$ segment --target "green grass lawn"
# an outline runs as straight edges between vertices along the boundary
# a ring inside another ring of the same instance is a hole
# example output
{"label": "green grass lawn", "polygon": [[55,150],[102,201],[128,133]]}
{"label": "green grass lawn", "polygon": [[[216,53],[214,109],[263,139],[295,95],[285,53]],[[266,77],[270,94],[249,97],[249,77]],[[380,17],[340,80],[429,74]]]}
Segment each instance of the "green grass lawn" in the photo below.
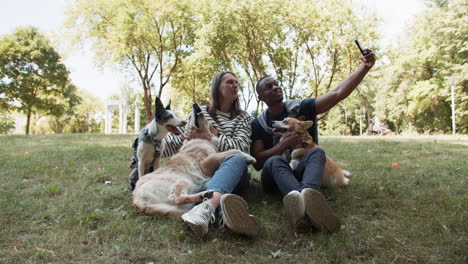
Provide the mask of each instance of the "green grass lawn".
{"label": "green grass lawn", "polygon": [[[261,218],[263,227],[257,238],[247,238],[213,227],[204,240],[194,236],[181,220],[142,215],[131,204],[131,195],[127,182],[129,158],[132,154],[132,135],[82,135],[14,136],[0,136],[0,263],[281,263],[466,263],[468,259],[468,200],[466,179],[468,175],[468,137],[417,137],[409,138],[387,137],[321,137],[321,145],[332,158],[353,174],[350,187],[331,192],[333,199],[331,205],[343,223],[342,231],[330,234],[305,230],[297,236],[289,232],[280,198],[263,195],[259,183],[259,174],[255,172],[251,187],[245,197],[249,203],[251,212]],[[271,258],[274,252],[282,252],[277,259]],[[400,168],[391,167],[394,162],[400,163]]]}

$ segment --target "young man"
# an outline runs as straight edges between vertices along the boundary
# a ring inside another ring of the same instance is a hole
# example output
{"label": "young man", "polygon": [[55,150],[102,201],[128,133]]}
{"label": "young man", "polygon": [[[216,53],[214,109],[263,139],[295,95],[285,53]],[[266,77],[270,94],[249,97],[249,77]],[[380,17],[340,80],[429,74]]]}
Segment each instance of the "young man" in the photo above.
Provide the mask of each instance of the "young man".
{"label": "young man", "polygon": [[294,117],[305,116],[307,120],[311,120],[315,122],[308,132],[318,144],[317,121],[317,115],[327,112],[334,106],[351,94],[375,63],[375,57],[371,50],[365,50],[365,56],[359,56],[363,63],[345,80],[333,90],[317,98],[306,99],[302,100],[284,101],[282,89],[274,78],[267,76],[259,80],[256,86],[258,98],[265,103],[269,108],[252,121],[252,136],[251,155],[256,158],[257,162],[254,166],[256,170],[262,169],[261,182],[264,191],[268,193],[279,193],[283,196],[283,203],[291,226],[295,230],[298,223],[307,217],[315,228],[321,230],[325,229],[330,232],[337,232],[340,228],[341,224],[339,220],[333,213],[320,191],[325,163],[325,152],[319,148],[314,148],[308,151],[298,165],[295,171],[290,168],[289,163],[281,154],[288,148],[302,143],[300,138],[295,132],[287,132],[282,141],[278,142],[279,137],[272,132],[272,122],[290,116]]}

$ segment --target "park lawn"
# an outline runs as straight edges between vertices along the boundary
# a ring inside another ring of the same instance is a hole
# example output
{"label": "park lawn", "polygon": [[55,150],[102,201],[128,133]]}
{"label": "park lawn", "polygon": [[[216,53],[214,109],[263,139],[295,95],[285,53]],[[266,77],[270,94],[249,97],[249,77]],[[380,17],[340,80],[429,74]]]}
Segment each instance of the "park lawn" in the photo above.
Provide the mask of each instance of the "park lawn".
{"label": "park lawn", "polygon": [[[316,232],[306,228],[296,236],[289,231],[280,198],[262,195],[258,172],[254,172],[251,187],[245,197],[249,204],[251,212],[262,219],[262,230],[257,238],[247,238],[232,234],[228,231],[213,227],[203,240],[193,235],[181,220],[142,215],[131,204],[131,193],[128,187],[128,162],[132,154],[131,143],[134,135],[82,135],[0,136],[0,263],[314,263],[465,263],[468,259],[467,232],[468,224],[466,180],[468,173],[468,137],[462,137],[322,137],[320,143],[327,153],[353,176],[350,187],[329,192],[332,198],[331,205],[343,223],[342,230],[335,234]],[[394,162],[400,163],[400,168],[391,167]]]}

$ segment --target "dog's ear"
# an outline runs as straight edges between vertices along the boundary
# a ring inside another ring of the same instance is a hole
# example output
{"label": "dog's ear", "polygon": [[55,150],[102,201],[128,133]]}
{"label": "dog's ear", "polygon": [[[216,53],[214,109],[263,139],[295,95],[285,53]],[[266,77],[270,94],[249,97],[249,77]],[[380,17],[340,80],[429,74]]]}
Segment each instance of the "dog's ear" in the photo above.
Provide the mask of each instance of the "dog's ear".
{"label": "dog's ear", "polygon": [[301,121],[305,121],[306,119],[305,115],[300,115],[302,116],[298,116],[296,119]]}
{"label": "dog's ear", "polygon": [[172,110],[170,108],[171,104],[171,100],[169,100],[169,102],[165,108],[167,110]]}
{"label": "dog's ear", "polygon": [[306,129],[308,129],[313,126],[313,121],[304,121],[303,123],[303,127]]}
{"label": "dog's ear", "polygon": [[158,119],[158,118],[163,111],[164,107],[160,99],[158,98],[160,97],[156,97],[155,100],[155,110],[154,114],[156,119]]}

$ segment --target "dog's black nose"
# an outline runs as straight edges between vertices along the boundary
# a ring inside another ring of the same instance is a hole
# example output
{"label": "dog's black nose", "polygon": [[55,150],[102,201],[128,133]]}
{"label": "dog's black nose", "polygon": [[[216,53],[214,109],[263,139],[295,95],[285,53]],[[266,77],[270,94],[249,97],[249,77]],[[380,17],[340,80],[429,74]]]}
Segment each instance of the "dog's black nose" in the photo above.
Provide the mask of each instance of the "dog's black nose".
{"label": "dog's black nose", "polygon": [[196,114],[201,112],[202,111],[199,105],[197,104],[199,103],[194,103],[192,107],[194,113]]}
{"label": "dog's black nose", "polygon": [[201,115],[202,118],[203,114],[200,112],[202,111],[198,103],[194,103],[192,107],[193,111],[194,125],[194,126],[198,128],[199,126],[199,120],[198,120]]}

